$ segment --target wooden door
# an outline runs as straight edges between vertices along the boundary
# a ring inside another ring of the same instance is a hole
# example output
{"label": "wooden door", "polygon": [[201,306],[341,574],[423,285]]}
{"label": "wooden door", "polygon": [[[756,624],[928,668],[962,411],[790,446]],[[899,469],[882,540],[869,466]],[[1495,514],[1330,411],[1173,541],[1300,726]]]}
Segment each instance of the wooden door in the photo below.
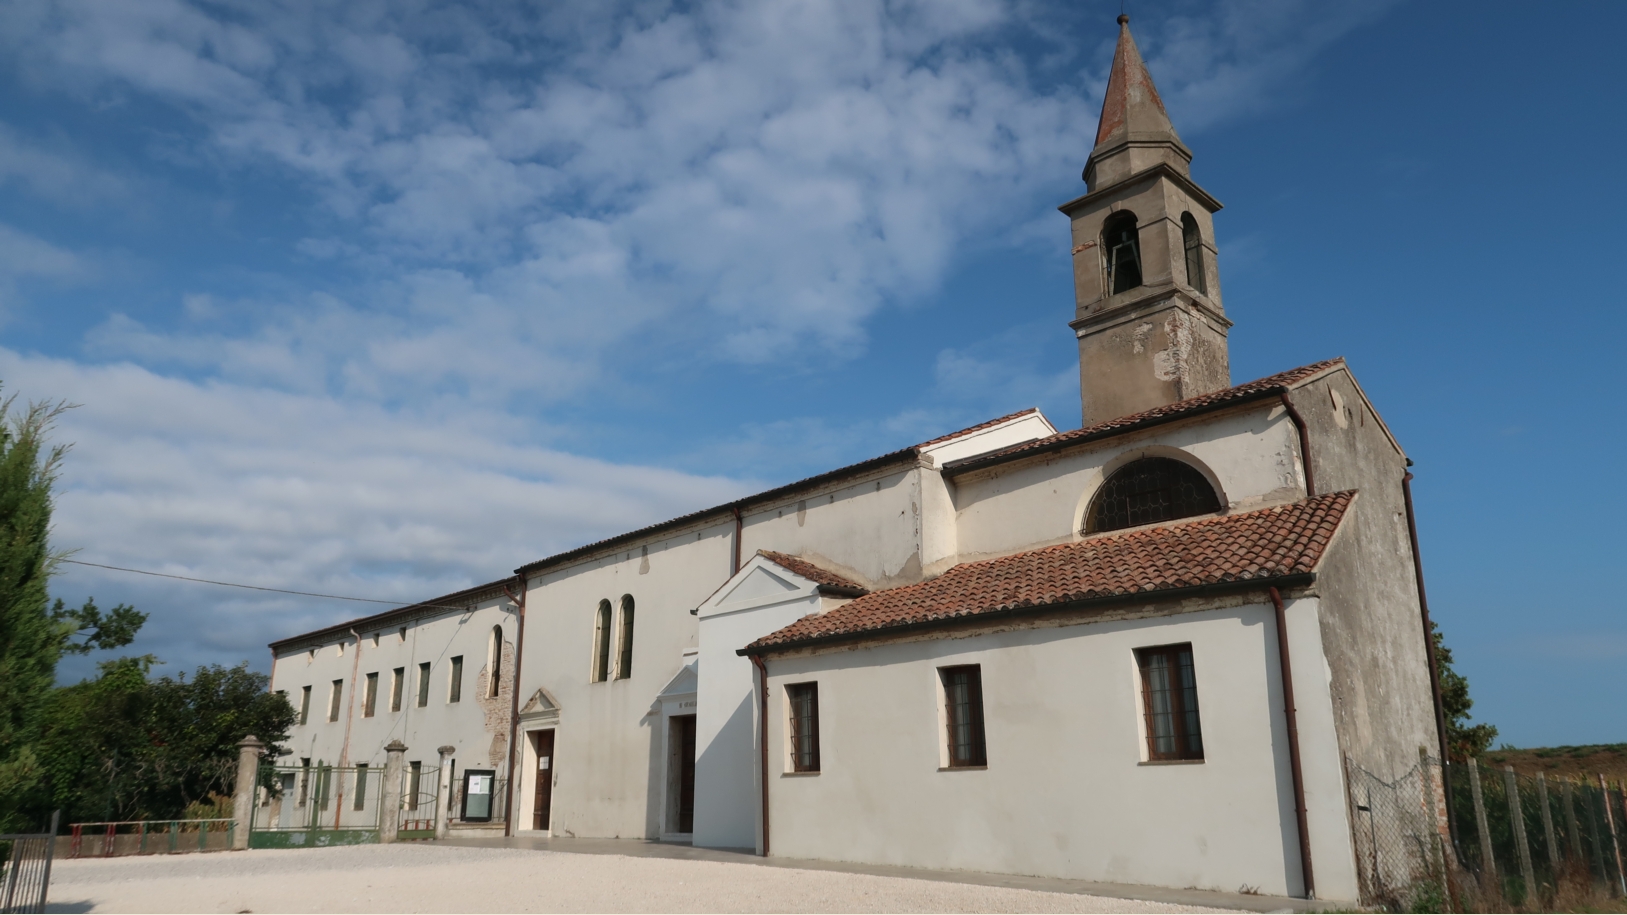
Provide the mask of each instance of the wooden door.
{"label": "wooden door", "polygon": [[695,785],[696,727],[696,715],[673,716],[677,732],[676,736],[679,749],[678,829],[678,833],[693,833]]}
{"label": "wooden door", "polygon": [[533,829],[545,830],[550,828],[551,796],[554,778],[553,767],[555,730],[546,730],[531,733],[537,760],[536,780],[534,794]]}

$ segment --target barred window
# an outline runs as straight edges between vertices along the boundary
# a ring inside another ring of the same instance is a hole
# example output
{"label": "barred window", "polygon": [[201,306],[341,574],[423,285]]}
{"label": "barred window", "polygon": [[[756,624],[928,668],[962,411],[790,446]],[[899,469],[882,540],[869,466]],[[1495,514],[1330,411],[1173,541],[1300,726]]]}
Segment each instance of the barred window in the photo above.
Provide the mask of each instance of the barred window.
{"label": "barred window", "polygon": [[1137,654],[1141,675],[1149,760],[1202,760],[1204,755],[1191,643],[1140,649]]}
{"label": "barred window", "polygon": [[786,687],[790,708],[790,729],[793,772],[820,772],[818,704],[817,683],[790,684]]}
{"label": "barred window", "polygon": [[1102,486],[1088,514],[1086,533],[1104,532],[1216,512],[1221,508],[1215,490],[1201,472],[1183,462],[1168,458],[1144,458],[1130,463],[1113,473]]}
{"label": "barred window", "polygon": [[954,768],[987,766],[980,665],[967,665],[939,669],[945,697],[949,767]]}

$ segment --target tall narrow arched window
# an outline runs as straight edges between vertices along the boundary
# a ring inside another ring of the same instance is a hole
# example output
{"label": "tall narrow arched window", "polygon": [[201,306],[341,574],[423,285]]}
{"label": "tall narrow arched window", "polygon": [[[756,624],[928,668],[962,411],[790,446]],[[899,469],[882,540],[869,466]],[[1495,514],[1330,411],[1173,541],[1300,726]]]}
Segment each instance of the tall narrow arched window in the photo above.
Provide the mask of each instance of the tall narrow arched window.
{"label": "tall narrow arched window", "polygon": [[592,682],[600,682],[608,679],[612,630],[612,604],[607,600],[601,600],[596,615],[594,654]]}
{"label": "tall narrow arched window", "polygon": [[1206,281],[1206,274],[1203,255],[1204,247],[1198,223],[1191,213],[1187,212],[1182,215],[1182,230],[1187,279],[1188,285],[1200,293],[1207,294]]}
{"label": "tall narrow arched window", "polygon": [[502,657],[503,635],[501,626],[493,626],[488,653],[488,669],[489,673],[488,696],[494,697],[499,696],[502,673]]}
{"label": "tall narrow arched window", "polygon": [[1133,461],[1112,474],[1101,487],[1087,515],[1085,533],[1110,531],[1215,512],[1221,509],[1218,496],[1206,477],[1195,468],[1176,459],[1153,457]]}
{"label": "tall narrow arched window", "polygon": [[1137,217],[1129,211],[1119,211],[1108,218],[1103,227],[1102,249],[1105,258],[1110,294],[1116,294],[1143,285],[1142,273],[1137,224]]}
{"label": "tall narrow arched window", "polygon": [[627,678],[631,676],[633,649],[634,619],[634,598],[629,594],[621,597],[618,639],[618,661],[616,675],[617,679]]}

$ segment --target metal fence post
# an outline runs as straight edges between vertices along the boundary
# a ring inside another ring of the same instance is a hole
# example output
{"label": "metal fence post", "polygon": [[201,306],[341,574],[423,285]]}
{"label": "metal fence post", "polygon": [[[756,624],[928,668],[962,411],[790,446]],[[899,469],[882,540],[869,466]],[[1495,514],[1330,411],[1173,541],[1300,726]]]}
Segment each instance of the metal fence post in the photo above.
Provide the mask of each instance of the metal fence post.
{"label": "metal fence post", "polygon": [[1627,874],[1623,874],[1623,863],[1619,839],[1616,830],[1614,813],[1610,801],[1609,791],[1604,775],[1600,772],[1598,776],[1603,804],[1605,808],[1607,825],[1610,831],[1617,871],[1618,884],[1622,895],[1627,896]]}
{"label": "metal fence post", "polygon": [[1536,890],[1536,884],[1523,817],[1517,776],[1512,765],[1505,767],[1504,776],[1505,786],[1508,796],[1509,813],[1523,879],[1525,884],[1525,896],[1528,900]]}
{"label": "metal fence post", "polygon": [[1551,871],[1556,881],[1560,870],[1560,859],[1545,778],[1545,774],[1539,771],[1537,775],[1537,784],[1541,814]]}
{"label": "metal fence post", "polygon": [[1496,877],[1496,864],[1487,821],[1479,771],[1480,765],[1478,760],[1471,759],[1468,766],[1470,778],[1471,792],[1482,858],[1482,872],[1489,876]]}

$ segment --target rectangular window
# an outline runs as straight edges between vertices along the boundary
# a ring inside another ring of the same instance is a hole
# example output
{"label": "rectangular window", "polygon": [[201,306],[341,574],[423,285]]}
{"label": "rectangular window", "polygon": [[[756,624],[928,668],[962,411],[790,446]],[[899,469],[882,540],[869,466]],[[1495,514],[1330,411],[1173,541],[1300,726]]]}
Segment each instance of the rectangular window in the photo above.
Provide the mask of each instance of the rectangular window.
{"label": "rectangular window", "polygon": [[1200,760],[1204,758],[1192,648],[1190,643],[1137,650],[1137,657],[1140,670],[1149,760]]}
{"label": "rectangular window", "polygon": [[[311,758],[301,758],[301,769],[296,807],[306,807],[309,795],[309,783],[311,763]],[[307,694],[310,687],[306,687]]]}
{"label": "rectangular window", "polygon": [[402,708],[404,681],[404,668],[399,667],[394,669],[392,673],[391,696],[391,712],[400,712]]}
{"label": "rectangular window", "polygon": [[944,692],[947,732],[948,761],[951,768],[987,766],[980,665],[966,665],[939,669]]}
{"label": "rectangular window", "polygon": [[365,808],[369,767],[368,763],[358,763],[355,770],[356,780],[353,809],[359,812]]}
{"label": "rectangular window", "polygon": [[418,809],[419,801],[419,793],[421,789],[422,765],[420,761],[410,761],[408,789],[406,800],[406,809],[414,811]]}
{"label": "rectangular window", "polygon": [[312,691],[312,687],[308,685],[302,688],[298,720],[298,725],[304,725],[308,723]]}
{"label": "rectangular window", "polygon": [[451,657],[448,702],[452,703],[461,702],[461,685],[463,670],[463,656]]}
{"label": "rectangular window", "polygon": [[376,706],[378,679],[378,672],[373,672],[366,675],[364,689],[364,717],[369,718],[374,717],[376,712]]}
{"label": "rectangular window", "polygon": [[817,683],[787,685],[786,690],[790,708],[790,727],[791,759],[794,772],[820,772],[818,705]]}
{"label": "rectangular window", "polygon": [[429,700],[431,663],[422,661],[419,665],[419,672],[417,702],[417,707],[426,707]]}
{"label": "rectangular window", "polygon": [[342,696],[343,679],[337,679],[332,681],[330,695],[330,705],[328,719],[331,722],[338,722]]}

